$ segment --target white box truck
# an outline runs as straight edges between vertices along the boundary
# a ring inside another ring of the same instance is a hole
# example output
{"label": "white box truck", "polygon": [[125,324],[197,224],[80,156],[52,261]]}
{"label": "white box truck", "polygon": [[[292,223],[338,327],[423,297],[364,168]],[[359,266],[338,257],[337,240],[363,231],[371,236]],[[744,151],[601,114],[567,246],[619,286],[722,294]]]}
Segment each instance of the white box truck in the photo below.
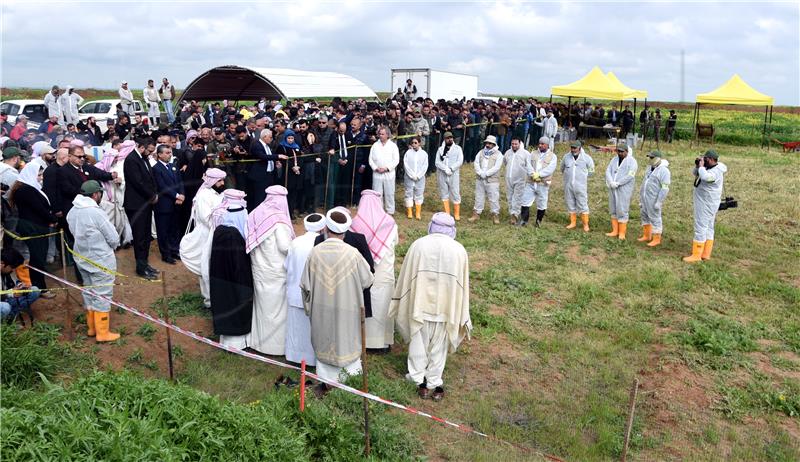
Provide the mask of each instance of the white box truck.
{"label": "white box truck", "polygon": [[395,94],[398,89],[404,89],[409,78],[417,88],[417,97],[430,98],[434,101],[441,99],[450,100],[465,98],[469,99],[478,97],[478,76],[433,70],[428,68],[417,68],[413,69],[391,69],[391,93]]}

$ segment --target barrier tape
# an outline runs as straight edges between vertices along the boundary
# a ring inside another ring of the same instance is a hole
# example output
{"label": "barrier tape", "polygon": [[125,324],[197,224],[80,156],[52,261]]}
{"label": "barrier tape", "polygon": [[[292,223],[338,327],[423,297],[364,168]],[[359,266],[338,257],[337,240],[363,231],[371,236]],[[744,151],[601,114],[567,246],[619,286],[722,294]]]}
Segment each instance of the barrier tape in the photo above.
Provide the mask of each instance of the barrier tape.
{"label": "barrier tape", "polygon": [[48,237],[61,234],[60,231],[45,234],[34,236],[20,236],[11,231],[7,229],[3,229],[4,233],[7,234],[15,240],[24,241],[28,240],[41,238]]}
{"label": "barrier tape", "polygon": [[[73,256],[77,257],[86,262],[106,273],[117,277],[128,278],[132,278],[128,276],[106,267],[101,264],[94,261],[80,254],[72,249],[67,245],[65,240],[64,246]],[[137,276],[135,279],[140,281],[143,283],[159,283],[163,282],[160,279],[156,280],[149,280]],[[34,268],[32,266],[28,265],[30,268]]]}
{"label": "barrier tape", "polygon": [[[465,433],[479,436],[514,447],[523,451],[534,454],[555,462],[564,462],[562,459],[536,450],[531,448],[513,443],[476,430],[469,426],[457,423],[387,399],[354,388],[338,382],[323,378],[313,373],[306,371],[306,376],[333,387],[347,392],[403,411],[413,415],[418,415],[429,419],[448,427],[455,428]],[[149,321],[213,347],[275,366],[292,370],[301,371],[300,367],[285,363],[236,348],[222,344],[175,325],[105,296],[97,294],[93,291],[87,290],[93,296],[132,313]],[[63,284],[84,292],[82,287],[45,271],[29,267]]]}

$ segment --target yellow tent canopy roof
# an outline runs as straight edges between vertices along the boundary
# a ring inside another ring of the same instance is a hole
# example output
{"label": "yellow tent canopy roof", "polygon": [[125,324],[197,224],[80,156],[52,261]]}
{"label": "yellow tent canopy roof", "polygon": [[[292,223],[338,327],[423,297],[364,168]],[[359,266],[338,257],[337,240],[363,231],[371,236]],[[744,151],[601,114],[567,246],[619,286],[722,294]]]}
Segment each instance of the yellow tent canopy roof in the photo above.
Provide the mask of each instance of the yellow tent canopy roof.
{"label": "yellow tent canopy roof", "polygon": [[619,89],[622,90],[625,96],[625,97],[621,99],[644,99],[648,97],[648,92],[643,90],[636,90],[629,87],[623,84],[616,76],[613,71],[609,71],[606,76],[611,83]]}
{"label": "yellow tent canopy roof", "polygon": [[708,93],[697,94],[696,99],[696,103],[763,106],[770,106],[774,105],[774,98],[759,92],[746,83],[738,74],[734,74],[729,80],[719,87]]}
{"label": "yellow tent canopy roof", "polygon": [[617,100],[625,99],[625,93],[617,86],[613,84],[596,65],[590,72],[580,79],[569,84],[551,87],[551,94],[555,95],[564,96],[590,98]]}

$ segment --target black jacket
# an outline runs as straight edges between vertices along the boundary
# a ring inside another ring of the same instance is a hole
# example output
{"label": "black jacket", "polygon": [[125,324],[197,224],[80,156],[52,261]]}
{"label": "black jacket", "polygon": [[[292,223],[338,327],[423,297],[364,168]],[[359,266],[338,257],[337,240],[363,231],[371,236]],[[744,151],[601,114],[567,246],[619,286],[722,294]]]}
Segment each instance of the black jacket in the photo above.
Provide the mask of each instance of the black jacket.
{"label": "black jacket", "polygon": [[[345,233],[343,241],[358,251],[369,265],[371,273],[375,273],[374,261],[366,239],[364,235],[359,233],[353,232],[348,230]],[[366,317],[372,317],[370,288],[363,290]],[[316,246],[324,241],[324,235],[322,234],[316,237],[314,244]]]}
{"label": "black jacket", "polygon": [[248,179],[255,182],[260,181],[267,181],[270,177],[270,173],[274,176],[277,174],[277,166],[273,165],[273,171],[271,172],[267,172],[268,161],[276,162],[279,160],[277,155],[273,150],[269,155],[266,151],[261,141],[257,139],[253,139],[250,146],[250,157],[253,159],[259,159],[261,162],[253,162],[248,167]]}
{"label": "black jacket", "polygon": [[43,190],[50,200],[50,206],[53,213],[62,212],[63,210],[61,198],[61,193],[58,182],[58,170],[62,167],[56,162],[54,162],[45,169],[43,176]]}
{"label": "black jacket", "polygon": [[113,180],[112,174],[99,169],[91,165],[85,164],[79,169],[68,163],[56,170],[57,179],[60,192],[60,206],[65,215],[72,209],[72,202],[80,192],[81,185],[86,181],[91,180],[96,180],[100,182],[104,182]]}
{"label": "black jacket", "polygon": [[156,196],[156,187],[149,162],[147,159],[142,158],[141,154],[136,149],[128,155],[124,161],[123,168],[126,186],[125,195],[123,204],[124,208],[136,210],[144,206],[148,206],[150,201]]}
{"label": "black jacket", "polygon": [[[14,205],[18,211],[20,223],[33,224],[40,228],[45,228],[57,221],[55,216],[51,213],[50,206],[47,199],[38,191],[32,186],[22,183],[14,193],[13,198]],[[30,227],[25,228],[30,230]]]}
{"label": "black jacket", "polygon": [[[174,213],[177,207],[175,203],[176,198],[176,194],[184,194],[184,190],[183,183],[180,176],[180,173],[173,163],[169,163],[167,168],[160,161],[152,168],[153,174],[158,190],[159,199],[154,208],[156,213]],[[168,167],[172,171],[167,171]]]}

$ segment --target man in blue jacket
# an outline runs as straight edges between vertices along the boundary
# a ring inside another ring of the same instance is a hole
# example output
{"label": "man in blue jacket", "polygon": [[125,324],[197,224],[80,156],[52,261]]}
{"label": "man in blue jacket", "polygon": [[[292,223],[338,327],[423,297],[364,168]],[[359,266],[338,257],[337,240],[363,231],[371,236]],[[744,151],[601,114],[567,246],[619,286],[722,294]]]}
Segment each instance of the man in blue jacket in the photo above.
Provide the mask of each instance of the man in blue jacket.
{"label": "man in blue jacket", "polygon": [[178,220],[178,210],[185,200],[184,189],[180,174],[175,165],[171,162],[172,150],[169,145],[159,145],[156,152],[158,160],[153,168],[153,173],[158,193],[158,200],[155,205],[154,211],[158,246],[161,254],[162,260],[170,264],[175,264],[179,256],[179,248],[180,238]]}

